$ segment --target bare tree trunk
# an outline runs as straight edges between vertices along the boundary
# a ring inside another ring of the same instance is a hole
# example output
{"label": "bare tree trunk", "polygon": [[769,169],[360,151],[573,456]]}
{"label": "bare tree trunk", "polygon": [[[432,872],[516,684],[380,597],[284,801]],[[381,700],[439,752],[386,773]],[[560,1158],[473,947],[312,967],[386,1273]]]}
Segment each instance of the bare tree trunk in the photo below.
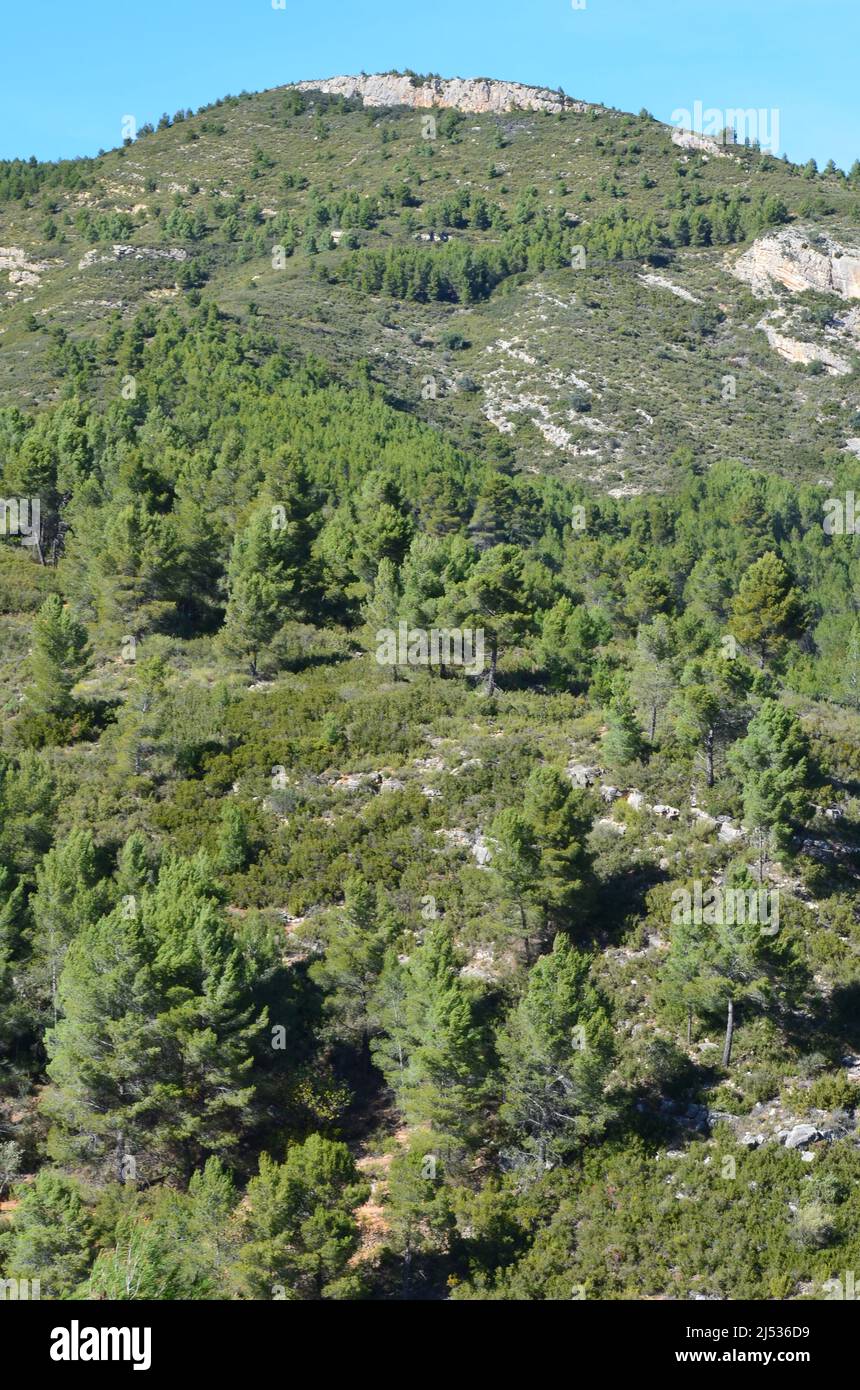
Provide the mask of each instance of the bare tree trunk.
{"label": "bare tree trunk", "polygon": [[691,1046],[692,1040],[693,1010],[688,1008],[687,1023],[687,1035],[686,1040],[688,1048]]}
{"label": "bare tree trunk", "polygon": [[722,1066],[727,1069],[730,1063],[733,1039],[734,1025],[734,1002],[732,998],[729,998],[727,1012],[727,1019],[725,1041],[722,1060]]}
{"label": "bare tree trunk", "polygon": [[491,658],[487,686],[487,692],[488,696],[493,696],[496,686],[497,654],[497,644],[494,638],[491,644]]}
{"label": "bare tree trunk", "polygon": [[714,787],[714,728],[709,728],[706,735],[705,744],[705,749],[707,776],[707,784],[708,788]]}
{"label": "bare tree trunk", "polygon": [[521,899],[518,904],[521,922],[521,927],[524,944],[525,957],[527,966],[531,965],[531,956],[530,935],[528,929],[527,920]]}

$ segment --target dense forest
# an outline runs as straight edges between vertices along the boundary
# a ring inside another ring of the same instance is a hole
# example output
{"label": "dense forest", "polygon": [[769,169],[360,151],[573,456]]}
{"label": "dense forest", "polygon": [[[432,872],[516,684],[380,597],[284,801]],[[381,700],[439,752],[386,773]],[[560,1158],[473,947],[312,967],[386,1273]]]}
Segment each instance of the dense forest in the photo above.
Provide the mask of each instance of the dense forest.
{"label": "dense forest", "polygon": [[[743,458],[686,435],[654,452],[667,485],[616,496],[571,469],[529,464],[531,443],[462,415],[479,384],[462,380],[448,417],[433,395],[408,399],[375,361],[310,351],[255,300],[232,299],[217,275],[278,251],[317,289],[392,313],[494,302],[504,287],[563,272],[576,244],[598,260],[664,265],[663,257],[743,243],[799,215],[770,181],[776,161],[744,151],[761,189],[691,201],[673,186],[665,215],[598,212],[583,233],[529,184],[505,203],[452,186],[429,210],[408,178],[373,197],[303,189],[301,172],[271,173],[311,200],[266,225],[236,196],[161,210],[165,238],[189,251],[168,270],[175,283],[87,322],[54,311],[13,321],[41,353],[39,400],[23,399],[16,367],[0,413],[4,537],[0,549],[0,1278],[36,1282],[49,1299],[445,1299],[818,1298],[860,1260],[860,613],[860,552],[852,525],[824,524],[860,490],[860,460],[830,439],[794,439],[803,468],[757,467],[754,428]],[[77,250],[139,238],[136,216],[81,206],[64,224],[60,200],[77,198],[99,161],[3,166],[2,206],[51,204],[41,236],[80,238]],[[277,107],[279,122],[309,121],[324,145],[335,117],[378,142],[361,103],[313,103],[293,92]],[[413,215],[439,231],[440,244],[368,243],[381,219]],[[142,132],[110,160],[188,128],[217,141],[218,106]],[[857,208],[858,170],[822,181]],[[856,372],[839,382],[846,419],[857,409]],[[440,117],[440,142],[464,138],[457,112]],[[684,351],[718,331],[702,309]],[[445,318],[449,361],[471,345]],[[821,175],[788,168],[807,198]],[[479,240],[440,241],[443,227]]]}

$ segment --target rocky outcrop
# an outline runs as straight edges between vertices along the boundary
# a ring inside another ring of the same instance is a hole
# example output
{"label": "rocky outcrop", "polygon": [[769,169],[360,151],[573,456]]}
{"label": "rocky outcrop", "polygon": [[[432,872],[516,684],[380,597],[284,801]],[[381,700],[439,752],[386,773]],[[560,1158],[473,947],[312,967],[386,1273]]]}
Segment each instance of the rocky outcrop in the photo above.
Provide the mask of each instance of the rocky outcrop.
{"label": "rocky outcrop", "polygon": [[700,133],[679,127],[670,127],[672,132],[671,137],[673,143],[681,148],[703,153],[720,158],[731,157],[731,150],[713,138]]}
{"label": "rocky outcrop", "polygon": [[78,269],[85,269],[95,264],[131,258],[138,260],[163,260],[181,262],[187,260],[188,252],[183,248],[144,247],[119,244],[113,244],[107,252],[100,252],[97,248],[87,252],[78,263]]}
{"label": "rocky outcrop", "polygon": [[771,347],[785,360],[806,365],[815,361],[821,362],[830,375],[848,375],[851,370],[851,364],[843,357],[826,347],[813,343],[796,339],[779,332],[770,321],[770,316],[766,315],[756,326],[765,333]]}
{"label": "rocky outcrop", "polygon": [[[26,287],[38,287],[41,282],[41,275],[51,268],[51,262],[32,258],[23,248],[12,246],[8,247],[0,247],[0,271],[8,271],[9,283],[15,286]],[[62,265],[62,261],[55,264]]]}
{"label": "rocky outcrop", "polygon": [[757,239],[750,249],[738,258],[731,267],[732,273],[759,295],[771,295],[775,285],[781,285],[793,293],[811,290],[837,295],[844,299],[860,298],[860,250],[843,246],[825,234],[798,227],[789,227]]}
{"label": "rocky outcrop", "polygon": [[325,79],[304,81],[291,85],[299,91],[318,91],[350,98],[359,97],[369,107],[456,108],[469,113],[504,113],[516,110],[559,112],[564,111],[585,112],[597,108],[588,103],[577,101],[558,91],[511,82],[474,78],[422,78],[387,73],[356,76],[338,76]]}

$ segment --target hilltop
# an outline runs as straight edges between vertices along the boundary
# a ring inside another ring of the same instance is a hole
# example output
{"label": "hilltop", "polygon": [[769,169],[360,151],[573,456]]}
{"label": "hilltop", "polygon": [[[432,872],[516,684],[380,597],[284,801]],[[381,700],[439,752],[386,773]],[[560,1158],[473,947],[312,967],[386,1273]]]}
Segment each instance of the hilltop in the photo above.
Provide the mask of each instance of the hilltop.
{"label": "hilltop", "polygon": [[[677,452],[690,448],[712,461],[728,456],[803,480],[832,475],[840,455],[860,437],[855,383],[858,359],[857,266],[860,174],[795,166],[756,149],[729,145],[544,89],[488,80],[382,74],[307,81],[165,117],[109,153],[56,165],[9,162],[0,169],[0,269],[8,282],[0,311],[0,399],[31,406],[56,394],[50,363],[57,334],[101,338],[145,306],[193,304],[201,295],[246,325],[252,318],[292,352],[316,354],[344,374],[367,369],[401,407],[431,421],[461,444],[497,437],[522,468],[580,478],[617,495],[671,485]],[[768,272],[773,255],[798,273]]]}

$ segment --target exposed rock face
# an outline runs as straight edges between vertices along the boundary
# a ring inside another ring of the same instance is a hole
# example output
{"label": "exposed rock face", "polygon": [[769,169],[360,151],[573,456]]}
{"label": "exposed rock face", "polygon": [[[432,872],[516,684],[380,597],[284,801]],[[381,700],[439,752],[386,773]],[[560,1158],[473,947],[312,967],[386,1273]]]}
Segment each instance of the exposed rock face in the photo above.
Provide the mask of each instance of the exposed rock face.
{"label": "exposed rock face", "polygon": [[814,361],[821,361],[830,375],[848,375],[851,370],[851,365],[846,359],[827,348],[813,343],[796,340],[777,331],[769,320],[769,316],[765,316],[757,325],[767,336],[770,346],[786,360],[798,363],[807,364]]}
{"label": "exposed rock face", "polygon": [[672,131],[671,139],[674,144],[682,148],[706,153],[715,157],[731,157],[731,150],[712,137],[686,129],[678,127],[669,127]]}
{"label": "exposed rock face", "polygon": [[180,248],[141,247],[119,244],[113,244],[108,252],[100,252],[97,248],[87,252],[78,263],[78,269],[85,269],[94,264],[119,260],[131,257],[136,260],[164,260],[180,262],[187,260],[187,250]]}
{"label": "exposed rock face", "polygon": [[469,113],[503,113],[518,109],[560,112],[564,110],[584,112],[594,108],[591,104],[574,100],[560,92],[516,83],[486,79],[434,78],[419,82],[406,75],[377,74],[357,76],[341,76],[292,84],[299,91],[316,90],[349,98],[360,97],[368,107],[404,106],[422,109],[437,107],[453,107]]}
{"label": "exposed rock face", "polygon": [[811,290],[838,295],[845,299],[860,298],[860,250],[842,246],[824,233],[805,230],[801,227],[790,227],[758,239],[749,250],[738,258],[731,268],[734,275],[748,284],[756,294],[772,294],[774,285],[779,284],[795,293]]}
{"label": "exposed rock face", "polygon": [[[22,247],[0,247],[0,271],[8,271],[9,284],[26,287],[37,287],[41,282],[41,275],[51,267],[51,262],[33,259]],[[62,261],[54,263],[62,266]]]}

